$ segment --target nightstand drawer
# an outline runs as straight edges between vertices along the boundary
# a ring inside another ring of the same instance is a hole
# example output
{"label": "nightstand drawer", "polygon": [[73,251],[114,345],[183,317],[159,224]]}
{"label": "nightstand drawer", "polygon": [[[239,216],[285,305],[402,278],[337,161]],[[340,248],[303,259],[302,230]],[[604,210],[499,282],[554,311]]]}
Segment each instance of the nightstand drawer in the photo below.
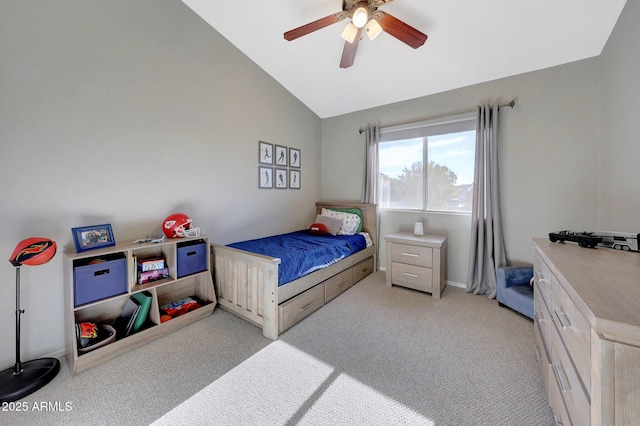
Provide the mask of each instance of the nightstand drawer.
{"label": "nightstand drawer", "polygon": [[392,261],[416,266],[432,268],[433,249],[430,247],[425,247],[401,244],[396,243],[392,243]]}
{"label": "nightstand drawer", "polygon": [[433,271],[429,268],[420,267],[401,263],[393,262],[392,267],[392,283],[406,287],[428,292],[432,292],[433,288],[432,279]]}

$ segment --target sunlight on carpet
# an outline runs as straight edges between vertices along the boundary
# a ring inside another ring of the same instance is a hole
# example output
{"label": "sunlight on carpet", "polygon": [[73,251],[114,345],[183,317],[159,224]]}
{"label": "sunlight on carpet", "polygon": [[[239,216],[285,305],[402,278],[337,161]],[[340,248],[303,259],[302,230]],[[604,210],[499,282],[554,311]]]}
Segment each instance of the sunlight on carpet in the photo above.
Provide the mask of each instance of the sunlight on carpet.
{"label": "sunlight on carpet", "polygon": [[226,424],[276,425],[297,424],[315,425],[320,424],[404,424],[434,426],[434,422],[328,365],[284,342],[276,341],[263,349],[193,396],[154,422],[153,425],[191,424],[195,425]]}

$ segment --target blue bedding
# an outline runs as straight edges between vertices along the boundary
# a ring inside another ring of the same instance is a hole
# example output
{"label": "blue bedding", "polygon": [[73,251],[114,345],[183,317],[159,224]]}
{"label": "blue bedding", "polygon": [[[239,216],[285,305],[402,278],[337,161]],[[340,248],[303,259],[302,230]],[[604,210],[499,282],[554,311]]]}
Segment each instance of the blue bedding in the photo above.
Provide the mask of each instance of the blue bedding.
{"label": "blue bedding", "polygon": [[337,262],[353,254],[366,248],[366,241],[364,237],[358,234],[350,236],[336,235],[313,235],[307,230],[300,231],[230,244],[228,246],[234,248],[281,259],[278,269],[278,286],[282,285]]}

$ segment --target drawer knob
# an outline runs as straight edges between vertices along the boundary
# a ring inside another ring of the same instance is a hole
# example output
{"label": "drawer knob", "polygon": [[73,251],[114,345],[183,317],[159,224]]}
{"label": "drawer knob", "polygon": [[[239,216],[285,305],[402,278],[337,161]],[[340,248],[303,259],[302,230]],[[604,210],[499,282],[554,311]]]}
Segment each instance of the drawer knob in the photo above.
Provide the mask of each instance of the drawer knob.
{"label": "drawer knob", "polygon": [[309,308],[313,306],[315,302],[310,302],[310,303],[306,305],[300,309],[300,312],[302,312]]}
{"label": "drawer knob", "polygon": [[[566,315],[562,312],[560,312],[556,309],[554,309],[557,318],[560,323],[561,327],[565,330],[567,330],[571,325],[566,318]],[[565,318],[564,320],[562,319]]]}
{"label": "drawer knob", "polygon": [[562,391],[565,392],[571,390],[571,387],[566,383],[564,382],[566,381],[564,373],[564,368],[556,363],[553,364],[555,374],[558,379],[559,380]]}
{"label": "drawer knob", "polygon": [[403,272],[403,275],[408,276],[414,278],[419,278],[419,275],[411,273],[405,272]]}
{"label": "drawer knob", "polygon": [[540,282],[546,282],[546,279],[545,279],[543,274],[537,271],[535,273],[537,281]]}
{"label": "drawer knob", "polygon": [[409,253],[403,252],[403,255],[406,256],[415,257],[419,257],[419,255],[414,253]]}

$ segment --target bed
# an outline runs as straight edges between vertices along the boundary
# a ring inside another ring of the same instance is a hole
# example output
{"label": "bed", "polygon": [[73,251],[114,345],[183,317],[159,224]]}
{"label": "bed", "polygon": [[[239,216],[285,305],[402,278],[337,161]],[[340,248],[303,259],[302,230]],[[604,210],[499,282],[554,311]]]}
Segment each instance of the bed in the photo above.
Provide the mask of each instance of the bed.
{"label": "bed", "polygon": [[339,202],[316,202],[316,210],[319,215],[323,208],[333,209],[358,208],[362,213],[362,232],[368,233],[373,244],[336,262],[280,286],[278,268],[282,259],[218,244],[212,243],[211,248],[215,288],[219,306],[262,328],[263,336],[275,341],[280,334],[312,313],[375,270],[376,266],[377,209],[375,204]]}

